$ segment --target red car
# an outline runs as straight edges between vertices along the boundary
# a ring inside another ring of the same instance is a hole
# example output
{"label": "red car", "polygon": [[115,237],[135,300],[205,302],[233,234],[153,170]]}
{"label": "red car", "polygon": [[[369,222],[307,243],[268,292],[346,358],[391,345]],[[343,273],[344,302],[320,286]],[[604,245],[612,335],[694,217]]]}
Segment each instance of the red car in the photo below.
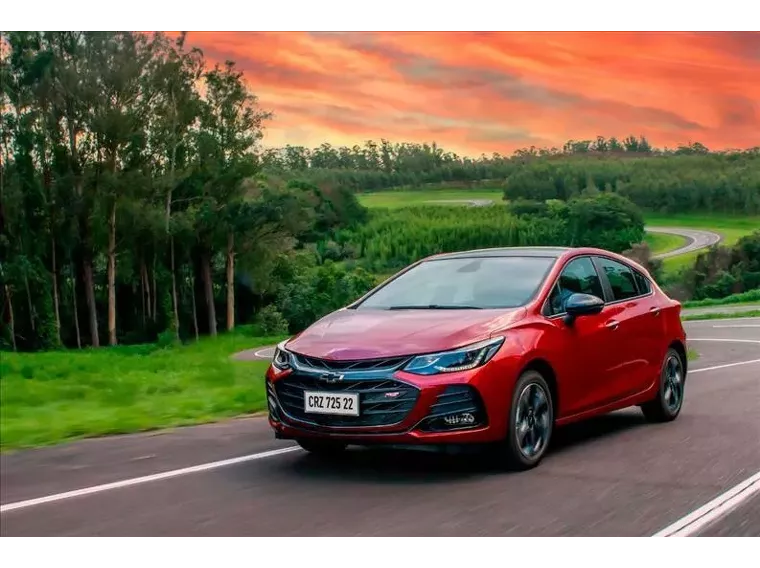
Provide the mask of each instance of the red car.
{"label": "red car", "polygon": [[266,377],[270,423],[278,439],[294,439],[307,451],[332,455],[350,445],[452,445],[491,443],[493,455],[512,468],[525,469],[538,465],[547,450],[554,427],[638,404],[649,421],[661,422],[675,420],[682,407],[687,366],[685,335],[680,318],[681,304],[667,297],[639,264],[619,255],[600,249],[534,247],[489,249],[437,255],[412,264],[350,305],[328,315],[277,347]]}

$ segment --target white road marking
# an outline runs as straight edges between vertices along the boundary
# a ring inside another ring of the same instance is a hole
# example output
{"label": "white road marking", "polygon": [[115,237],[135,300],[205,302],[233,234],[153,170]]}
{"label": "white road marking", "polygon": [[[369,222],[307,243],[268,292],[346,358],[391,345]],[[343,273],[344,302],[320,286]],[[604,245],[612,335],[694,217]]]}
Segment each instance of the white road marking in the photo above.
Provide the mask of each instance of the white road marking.
{"label": "white road marking", "polygon": [[760,324],[744,324],[740,325],[715,325],[711,327],[715,328],[760,328]]}
{"label": "white road marking", "polygon": [[723,516],[756,493],[760,492],[760,470],[748,479],[735,486],[701,507],[653,535],[653,537],[685,537],[695,534],[705,526]]}
{"label": "white road marking", "polygon": [[[262,359],[270,359],[273,357],[275,348],[271,347],[254,352],[255,356]],[[266,352],[267,354],[264,353]]]}
{"label": "white road marking", "polygon": [[687,343],[694,341],[707,341],[724,342],[747,343],[753,343],[760,344],[760,340],[744,339],[739,339],[717,338],[693,338],[687,337]]}
{"label": "white road marking", "polygon": [[744,361],[726,364],[691,370],[687,371],[689,375],[695,373],[710,371],[742,365],[757,363],[760,363],[760,359],[756,359],[754,360]]}
{"label": "white road marking", "polygon": [[251,461],[263,459],[300,450],[299,446],[290,447],[253,454],[238,457],[164,472],[85,488],[23,501],[0,505],[0,513],[4,513],[34,506],[102,492],[114,489],[126,487],[214,469]]}

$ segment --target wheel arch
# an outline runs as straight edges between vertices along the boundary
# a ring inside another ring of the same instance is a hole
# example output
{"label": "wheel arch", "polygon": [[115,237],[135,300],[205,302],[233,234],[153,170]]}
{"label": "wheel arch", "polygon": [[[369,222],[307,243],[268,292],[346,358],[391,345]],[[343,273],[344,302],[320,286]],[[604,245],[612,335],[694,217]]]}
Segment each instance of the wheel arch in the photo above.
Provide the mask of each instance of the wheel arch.
{"label": "wheel arch", "polygon": [[556,373],[550,363],[545,359],[540,357],[536,357],[527,362],[521,370],[521,374],[529,370],[533,370],[539,372],[544,378],[549,386],[552,403],[554,407],[554,419],[557,420],[560,415],[560,402],[561,402],[557,380]]}
{"label": "wheel arch", "polygon": [[678,353],[681,358],[685,376],[688,372],[688,352],[685,346],[682,341],[678,340],[673,340],[668,347],[670,349],[674,349]]}

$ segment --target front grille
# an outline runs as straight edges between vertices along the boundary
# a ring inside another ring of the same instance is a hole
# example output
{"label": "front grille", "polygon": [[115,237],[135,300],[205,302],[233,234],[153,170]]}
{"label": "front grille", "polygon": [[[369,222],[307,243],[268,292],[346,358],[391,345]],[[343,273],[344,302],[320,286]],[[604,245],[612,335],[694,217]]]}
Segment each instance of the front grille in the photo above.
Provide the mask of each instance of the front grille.
{"label": "front grille", "polygon": [[[443,431],[457,429],[479,427],[485,425],[487,419],[479,393],[474,388],[467,385],[451,385],[438,395],[435,403],[431,405],[428,415],[419,427],[426,431]],[[471,414],[476,419],[473,423],[464,425],[448,424],[444,421],[444,417],[461,415],[467,413]]]}
{"label": "front grille", "polygon": [[408,357],[400,357],[342,361],[322,359],[293,353],[297,365],[301,367],[308,367],[319,370],[336,371],[369,371],[394,370],[398,368],[410,358]]}
{"label": "front grille", "polygon": [[[275,387],[278,399],[284,412],[291,417],[299,421],[318,426],[337,427],[372,427],[393,425],[403,421],[411,411],[419,396],[419,391],[415,387],[391,378],[348,378],[338,383],[326,383],[319,380],[316,376],[298,372],[294,373],[276,382]],[[304,412],[304,394],[306,390],[329,392],[350,392],[359,394],[359,416],[336,416],[308,413]]]}

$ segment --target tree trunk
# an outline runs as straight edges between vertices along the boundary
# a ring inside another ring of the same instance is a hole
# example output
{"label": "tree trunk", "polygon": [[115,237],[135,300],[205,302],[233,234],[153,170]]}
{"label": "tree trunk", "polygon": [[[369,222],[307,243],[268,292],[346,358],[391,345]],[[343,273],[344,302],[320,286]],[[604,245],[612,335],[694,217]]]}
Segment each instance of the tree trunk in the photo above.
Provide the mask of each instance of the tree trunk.
{"label": "tree trunk", "polygon": [[201,267],[203,282],[205,299],[207,308],[207,313],[209,329],[209,334],[214,338],[217,334],[217,329],[213,290],[213,286],[209,254],[205,252],[201,256]]}
{"label": "tree trunk", "polygon": [[227,250],[226,280],[227,290],[227,331],[233,331],[235,323],[235,301],[234,278],[234,263],[235,259],[234,248],[234,235],[231,231],[228,235]]}
{"label": "tree trunk", "polygon": [[[86,249],[89,245],[89,227],[86,212],[78,211],[80,234],[85,251],[82,261],[82,273],[88,310],[92,347],[100,347],[97,325],[97,309],[95,301],[92,262],[90,252]],[[69,145],[71,164],[71,170],[74,180],[75,195],[81,199],[83,195],[83,180],[81,175],[76,138],[76,126],[70,115],[67,115]],[[77,320],[77,334],[78,344],[81,349],[81,343]],[[76,274],[73,279],[76,283]]]}
{"label": "tree trunk", "polygon": [[155,254],[153,259],[152,276],[152,289],[153,287],[152,296],[152,317],[154,322],[158,321],[157,320],[157,290],[156,263]]}
{"label": "tree trunk", "polygon": [[191,296],[192,304],[192,311],[194,330],[195,338],[197,342],[199,339],[198,318],[197,316],[196,293],[196,281],[194,273],[192,279],[192,292]]}
{"label": "tree trunk", "polygon": [[[169,180],[169,185],[166,198],[165,209],[166,234],[170,234],[170,225],[172,198],[174,182],[177,147],[178,146],[176,129],[177,119],[177,109],[173,91],[169,91],[172,105],[172,131],[173,141],[170,159]],[[180,336],[180,325],[178,311],[178,301],[176,277],[174,237],[170,235],[170,267],[172,286],[173,322],[172,326],[179,341]]]}
{"label": "tree trunk", "polygon": [[152,304],[151,301],[151,290],[147,266],[143,258],[141,261],[141,278],[143,282],[143,287],[145,294],[144,300],[147,311],[147,318],[152,320],[151,309]]}
{"label": "tree trunk", "polygon": [[4,286],[5,296],[7,300],[9,316],[9,326],[11,338],[12,348],[14,352],[17,351],[17,348],[15,336],[15,322],[13,309],[11,292],[10,287],[6,284]]}
{"label": "tree trunk", "polygon": [[61,327],[59,303],[58,288],[57,262],[56,259],[56,245],[55,238],[52,236],[51,241],[52,256],[51,254],[52,268],[52,282],[53,292],[54,310],[56,330],[56,339],[58,347],[62,344],[61,337]]}
{"label": "tree trunk", "polygon": [[173,327],[177,339],[179,340],[180,336],[180,329],[178,309],[178,300],[176,276],[175,263],[175,248],[174,237],[170,236],[170,265],[172,285],[173,322]]}
{"label": "tree trunk", "polygon": [[29,284],[28,276],[25,274],[24,278],[27,297],[29,315],[31,326],[32,331],[36,331],[36,326],[35,322],[36,316],[31,296],[31,292]]}
{"label": "tree trunk", "polygon": [[140,262],[140,269],[141,291],[142,318],[143,329],[146,325],[146,286],[147,280],[145,262],[141,255]]}
{"label": "tree trunk", "polygon": [[87,305],[89,314],[89,325],[91,337],[91,345],[96,348],[100,346],[97,316],[97,309],[94,290],[93,267],[89,254],[83,259],[83,275]]}
{"label": "tree trunk", "polygon": [[77,275],[72,265],[72,295],[73,305],[74,319],[77,347],[79,349],[81,349],[81,336],[78,315],[77,292],[76,284],[77,280]]}
{"label": "tree trunk", "polygon": [[108,295],[108,319],[109,345],[113,346],[117,344],[116,325],[116,303],[115,280],[116,264],[115,266],[116,244],[116,203],[115,200],[111,207],[109,226],[108,258],[107,267]]}

